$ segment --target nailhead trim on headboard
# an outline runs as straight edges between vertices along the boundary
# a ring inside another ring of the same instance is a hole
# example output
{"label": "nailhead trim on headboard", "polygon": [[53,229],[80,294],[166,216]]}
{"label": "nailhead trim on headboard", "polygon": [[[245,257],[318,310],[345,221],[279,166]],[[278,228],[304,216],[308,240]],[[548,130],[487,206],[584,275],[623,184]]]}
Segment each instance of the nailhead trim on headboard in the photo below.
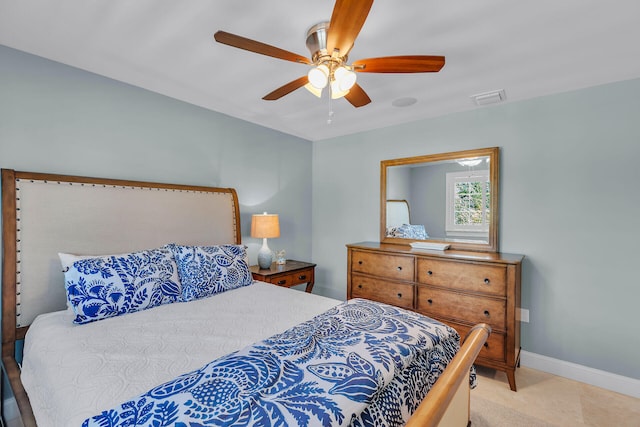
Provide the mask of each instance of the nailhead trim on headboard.
{"label": "nailhead trim on headboard", "polygon": [[[234,192],[227,189],[220,189],[212,188],[208,191],[198,189],[204,187],[195,187],[195,189],[185,188],[163,188],[156,185],[160,184],[152,184],[153,186],[124,185],[104,183],[104,184],[97,183],[71,182],[63,180],[35,179],[25,179],[15,178],[16,200],[16,290],[16,327],[21,327],[29,325],[34,317],[32,309],[33,304],[40,304],[40,300],[47,300],[48,294],[39,294],[34,295],[34,289],[29,290],[29,302],[30,311],[26,317],[23,305],[26,301],[25,296],[23,267],[23,257],[24,251],[23,240],[25,231],[24,227],[35,224],[32,216],[26,225],[23,220],[24,213],[23,198],[30,197],[30,204],[35,204],[33,200],[37,197],[32,191],[35,187],[32,185],[47,185],[56,186],[87,187],[99,189],[109,189],[129,191],[142,191],[146,194],[149,192],[168,193],[201,195],[223,197],[221,200],[228,200],[227,197],[231,198],[228,208],[232,211],[223,216],[232,219],[232,224],[229,224],[224,227],[232,227],[232,233],[225,232],[224,234],[234,236],[239,235],[239,219],[236,215],[237,209],[237,199]],[[214,205],[219,205],[218,201],[204,202],[194,199],[194,206],[206,205],[210,203]],[[89,254],[93,254],[97,255],[107,253],[114,253],[104,249],[108,252],[101,252],[100,245],[97,245],[97,249],[87,252]],[[68,247],[64,243],[66,242],[60,242],[60,248],[56,250],[62,252],[68,251]],[[206,225],[215,229],[216,226],[216,219],[212,213],[211,222]],[[127,199],[125,197],[109,193],[106,197],[115,197],[114,204],[119,198]],[[134,240],[132,243],[130,250],[134,250],[145,249],[136,246],[138,243]],[[123,217],[127,215],[127,206],[122,206],[118,212],[123,212]],[[183,203],[187,200],[191,199],[178,198],[175,204]],[[167,200],[160,198],[158,202],[159,207],[163,202],[167,204]],[[125,249],[123,248],[115,253],[128,252],[129,248]],[[167,241],[157,242],[157,245],[167,244],[171,241]],[[44,303],[43,307],[52,307],[51,303]],[[131,197],[135,200],[143,197],[141,192],[140,197],[136,196]],[[30,238],[34,238],[35,231],[29,234]],[[100,224],[100,218],[96,216],[96,223]],[[86,247],[86,242],[82,242],[79,246]],[[178,208],[173,206],[173,216]],[[58,210],[53,215],[62,216]],[[223,243],[241,243],[233,241],[226,241]],[[84,201],[80,199],[73,203],[81,203]],[[194,244],[203,244],[208,242],[194,242]],[[34,240],[30,240],[30,245],[33,245]],[[32,192],[29,196],[25,191]],[[56,233],[59,235],[60,231],[56,229]],[[71,223],[65,224],[68,228]],[[100,194],[95,198],[100,199]],[[185,224],[185,229],[190,224]],[[189,210],[188,205],[184,209]],[[185,222],[191,222],[188,218]],[[210,242],[213,244],[222,242]],[[50,258],[46,262],[52,262]],[[36,297],[36,301],[31,300]],[[142,221],[139,217],[137,220]],[[154,196],[151,200],[155,200]],[[41,205],[38,209],[42,209]],[[36,312],[40,312],[39,308]]]}

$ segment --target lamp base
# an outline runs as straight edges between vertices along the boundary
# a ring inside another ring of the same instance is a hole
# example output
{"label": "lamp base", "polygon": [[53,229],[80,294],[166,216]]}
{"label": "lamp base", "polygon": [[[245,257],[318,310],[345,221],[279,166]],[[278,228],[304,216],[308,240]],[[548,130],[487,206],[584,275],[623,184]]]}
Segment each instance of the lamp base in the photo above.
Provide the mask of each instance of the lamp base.
{"label": "lamp base", "polygon": [[263,240],[263,244],[261,248],[258,253],[258,264],[261,269],[269,269],[271,266],[273,258],[272,257],[272,252],[269,248],[267,244],[267,240],[265,237]]}

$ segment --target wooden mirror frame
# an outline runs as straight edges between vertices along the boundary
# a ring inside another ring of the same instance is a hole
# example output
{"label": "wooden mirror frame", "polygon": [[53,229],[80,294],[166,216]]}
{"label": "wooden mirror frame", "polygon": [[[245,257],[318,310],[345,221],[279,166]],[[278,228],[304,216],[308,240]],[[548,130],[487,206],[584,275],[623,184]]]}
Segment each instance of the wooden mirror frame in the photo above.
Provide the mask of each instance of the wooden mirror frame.
{"label": "wooden mirror frame", "polygon": [[499,147],[477,149],[396,159],[381,161],[380,204],[380,241],[386,243],[407,245],[411,242],[420,240],[416,239],[395,238],[386,236],[386,212],[387,190],[387,176],[389,167],[462,159],[485,156],[489,157],[490,200],[491,214],[488,236],[488,242],[473,243],[446,239],[426,239],[427,242],[450,243],[450,249],[475,251],[498,252],[499,204]]}

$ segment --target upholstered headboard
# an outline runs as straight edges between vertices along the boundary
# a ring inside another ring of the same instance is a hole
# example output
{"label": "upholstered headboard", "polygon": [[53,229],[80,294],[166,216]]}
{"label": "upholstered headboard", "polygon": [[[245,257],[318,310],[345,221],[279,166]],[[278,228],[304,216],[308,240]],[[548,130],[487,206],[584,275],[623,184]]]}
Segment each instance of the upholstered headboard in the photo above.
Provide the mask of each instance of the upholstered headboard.
{"label": "upholstered headboard", "polygon": [[410,224],[410,212],[409,205],[407,200],[390,200],[390,199],[386,201],[386,228],[400,226],[404,224]]}
{"label": "upholstered headboard", "polygon": [[[158,247],[171,242],[186,244],[208,244],[241,243],[237,195],[233,189],[176,185],[19,172],[2,169],[3,223],[3,330],[13,322],[7,316],[14,317],[17,339],[23,336],[23,328],[29,325],[38,314],[64,309],[66,301],[63,275],[57,253],[61,252],[92,255],[113,254]],[[8,337],[3,333],[3,344]]]}

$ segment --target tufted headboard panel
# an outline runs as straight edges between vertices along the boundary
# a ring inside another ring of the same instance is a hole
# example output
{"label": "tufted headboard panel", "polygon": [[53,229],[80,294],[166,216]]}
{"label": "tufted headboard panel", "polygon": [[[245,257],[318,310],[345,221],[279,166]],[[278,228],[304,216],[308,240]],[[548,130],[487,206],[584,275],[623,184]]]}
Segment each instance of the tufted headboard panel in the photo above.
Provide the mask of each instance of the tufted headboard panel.
{"label": "tufted headboard panel", "polygon": [[232,243],[240,243],[240,222],[237,195],[233,189],[165,184],[21,172],[2,169],[3,257],[3,346],[23,337],[27,327],[38,314],[64,309],[66,302],[63,276],[57,252],[93,255],[114,254],[158,247],[171,242],[194,245]]}

